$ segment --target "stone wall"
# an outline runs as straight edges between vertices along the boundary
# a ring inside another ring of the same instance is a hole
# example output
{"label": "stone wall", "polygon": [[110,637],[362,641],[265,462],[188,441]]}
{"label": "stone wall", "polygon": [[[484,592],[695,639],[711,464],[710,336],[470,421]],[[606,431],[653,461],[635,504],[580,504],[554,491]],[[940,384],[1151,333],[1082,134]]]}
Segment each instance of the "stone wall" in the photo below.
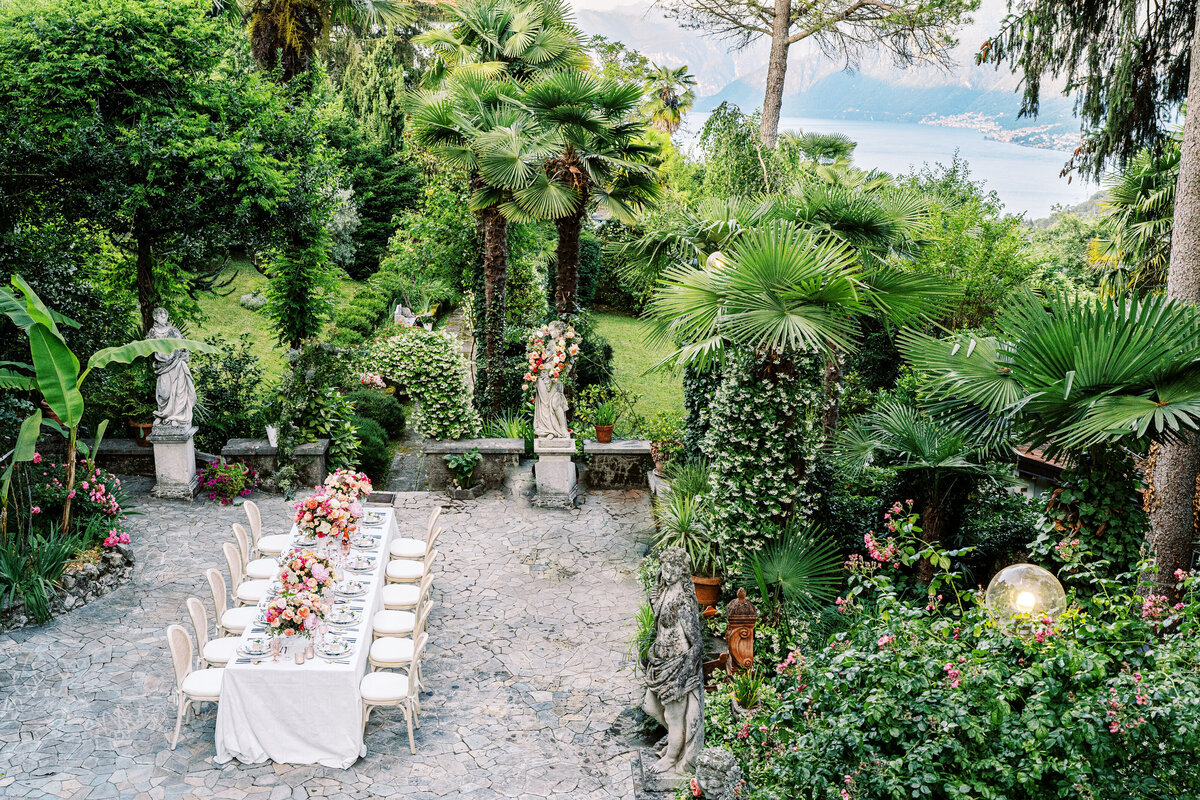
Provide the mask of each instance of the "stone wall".
{"label": "stone wall", "polygon": [[[60,589],[51,606],[51,613],[56,616],[103,596],[128,580],[133,570],[134,558],[131,548],[125,544],[103,549],[97,563],[85,562],[73,562],[68,565],[59,581]],[[18,600],[16,604],[0,611],[0,631],[11,630],[35,623],[31,616],[26,615],[22,600]]]}
{"label": "stone wall", "polygon": [[[241,461],[259,473],[260,480],[269,482],[277,470],[277,449],[266,440],[248,439],[230,439],[222,449],[221,454],[227,461]],[[322,439],[315,442],[296,446],[293,455],[302,485],[314,486],[323,482],[327,474],[327,454],[330,440]]]}
{"label": "stone wall", "polygon": [[644,440],[620,440],[602,444],[593,440],[585,440],[583,447],[586,461],[583,479],[589,489],[599,490],[614,489],[643,489],[647,487],[648,477],[654,468],[650,453],[649,442]]}
{"label": "stone wall", "polygon": [[428,489],[439,490],[451,488],[452,478],[444,459],[445,455],[468,452],[475,447],[479,449],[482,460],[476,470],[475,479],[489,489],[500,488],[503,484],[507,470],[518,465],[525,452],[525,440],[504,438],[498,439],[428,440],[421,446],[426,460]]}

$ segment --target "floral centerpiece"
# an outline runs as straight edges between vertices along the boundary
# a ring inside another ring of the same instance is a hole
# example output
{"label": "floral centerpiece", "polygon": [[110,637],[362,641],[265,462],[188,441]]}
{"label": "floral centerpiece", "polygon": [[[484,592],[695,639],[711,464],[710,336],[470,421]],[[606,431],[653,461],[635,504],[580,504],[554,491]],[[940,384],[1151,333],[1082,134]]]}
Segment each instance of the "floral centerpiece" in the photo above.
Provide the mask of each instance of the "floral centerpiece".
{"label": "floral centerpiece", "polygon": [[285,637],[304,636],[311,636],[325,615],[325,601],[321,595],[311,591],[300,591],[293,593],[279,595],[268,602],[265,612],[267,626],[272,635]]}
{"label": "floral centerpiece", "polygon": [[294,520],[300,532],[304,535],[320,539],[337,538],[348,539],[352,532],[357,529],[357,521],[362,515],[361,505],[355,500],[322,484],[316,488],[313,494],[295,505],[296,515]]}
{"label": "floral centerpiece", "polygon": [[532,391],[541,372],[549,369],[551,380],[558,380],[565,376],[573,364],[580,351],[578,334],[571,324],[563,326],[563,334],[556,337],[551,335],[550,326],[545,325],[533,331],[527,342],[527,352],[528,370],[524,377],[526,389]]}
{"label": "floral centerpiece", "polygon": [[325,599],[332,593],[335,580],[334,575],[334,566],[331,560],[306,549],[295,549],[282,563],[279,579],[283,586],[282,594],[287,595],[299,593],[314,593]]}
{"label": "floral centerpiece", "polygon": [[366,474],[347,469],[339,468],[326,477],[324,485],[336,492],[346,496],[352,501],[357,501],[369,496],[372,490],[372,483]]}

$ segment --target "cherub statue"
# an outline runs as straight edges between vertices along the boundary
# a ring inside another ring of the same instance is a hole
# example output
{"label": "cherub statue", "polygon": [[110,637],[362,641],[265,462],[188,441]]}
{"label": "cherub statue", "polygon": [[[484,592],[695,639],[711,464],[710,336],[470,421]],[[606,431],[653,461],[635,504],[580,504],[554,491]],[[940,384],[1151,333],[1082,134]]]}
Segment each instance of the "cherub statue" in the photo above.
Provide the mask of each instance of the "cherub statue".
{"label": "cherub statue", "polygon": [[679,548],[668,548],[661,553],[658,580],[651,597],[654,612],[657,637],[650,650],[645,676],[646,690],[643,709],[667,729],[664,753],[650,768],[664,777],[680,778],[690,775],[703,745],[703,664],[704,648],[699,611],[692,583],[690,559],[685,551]]}

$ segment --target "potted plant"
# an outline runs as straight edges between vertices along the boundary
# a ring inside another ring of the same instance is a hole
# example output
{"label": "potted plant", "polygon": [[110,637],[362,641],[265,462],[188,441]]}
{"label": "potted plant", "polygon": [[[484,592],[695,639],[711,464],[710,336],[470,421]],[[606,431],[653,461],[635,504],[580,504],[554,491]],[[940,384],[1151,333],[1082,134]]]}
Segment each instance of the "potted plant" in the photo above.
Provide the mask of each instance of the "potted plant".
{"label": "potted plant", "polygon": [[757,668],[736,673],[731,683],[731,709],[735,718],[744,720],[753,714],[759,703],[763,692],[764,682],[763,674]]}
{"label": "potted plant", "polygon": [[683,449],[682,434],[682,423],[678,414],[663,412],[643,423],[640,428],[642,436],[649,441],[652,459],[654,460],[656,473],[662,476],[666,467]]}
{"label": "potted plant", "polygon": [[719,550],[712,534],[703,521],[703,496],[668,493],[654,503],[654,515],[657,528],[654,539],[655,548],[679,547],[688,553],[692,566],[694,588],[702,609],[716,606],[720,599],[721,583]]}
{"label": "potted plant", "polygon": [[596,435],[596,441],[600,443],[608,443],[612,441],[613,429],[618,416],[618,410],[614,401],[610,400],[599,405],[594,412],[593,419]]}
{"label": "potted plant", "polygon": [[473,447],[469,452],[447,454],[443,457],[451,474],[453,484],[452,497],[457,500],[469,500],[474,499],[478,496],[481,485],[474,482],[474,477],[476,469],[483,459],[477,447]]}

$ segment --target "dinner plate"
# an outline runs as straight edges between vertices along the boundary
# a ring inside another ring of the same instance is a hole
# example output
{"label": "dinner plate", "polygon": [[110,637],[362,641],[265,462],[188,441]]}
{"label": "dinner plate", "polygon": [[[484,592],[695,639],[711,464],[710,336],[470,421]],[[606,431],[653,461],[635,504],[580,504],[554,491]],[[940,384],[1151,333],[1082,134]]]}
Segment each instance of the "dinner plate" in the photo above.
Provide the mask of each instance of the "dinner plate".
{"label": "dinner plate", "polygon": [[353,644],[339,639],[329,639],[320,646],[316,648],[316,652],[323,656],[331,658],[339,658],[347,655],[351,653],[353,648]]}
{"label": "dinner plate", "polygon": [[357,625],[362,619],[362,611],[333,608],[325,620],[328,624],[336,626]]}
{"label": "dinner plate", "polygon": [[366,525],[378,525],[382,523],[385,515],[373,512],[369,512],[364,515],[363,520]]}
{"label": "dinner plate", "polygon": [[348,561],[345,567],[348,571],[357,572],[369,572],[374,570],[376,562],[374,558],[361,558]]}
{"label": "dinner plate", "polygon": [[[242,655],[253,657],[268,655],[270,651],[270,645],[267,639],[259,637],[253,637],[237,647],[237,652]],[[253,643],[259,644],[262,649],[253,648],[249,645]]]}
{"label": "dinner plate", "polygon": [[367,591],[367,587],[363,582],[355,580],[350,580],[339,583],[335,590],[336,594],[343,597],[356,597],[364,595]]}

